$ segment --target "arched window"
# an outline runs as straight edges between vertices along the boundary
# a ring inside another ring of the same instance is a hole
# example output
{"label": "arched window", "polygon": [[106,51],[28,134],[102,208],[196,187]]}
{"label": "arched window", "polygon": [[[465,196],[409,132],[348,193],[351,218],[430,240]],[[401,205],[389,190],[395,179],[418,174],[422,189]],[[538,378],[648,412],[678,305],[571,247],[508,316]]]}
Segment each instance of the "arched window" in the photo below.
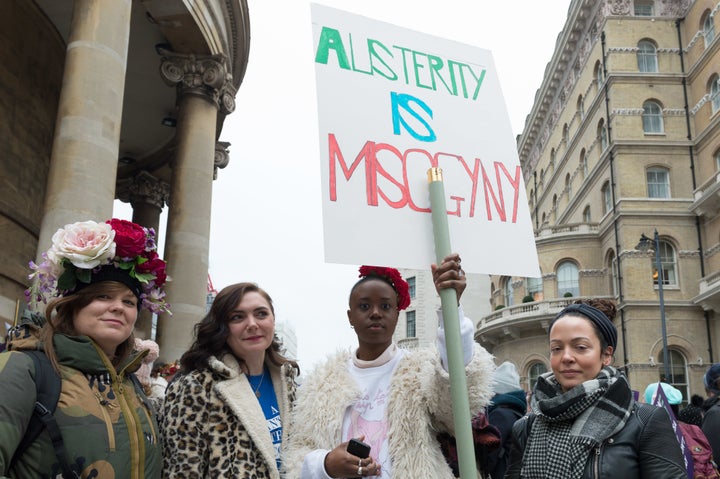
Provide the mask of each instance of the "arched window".
{"label": "arched window", "polygon": [[580,295],[579,286],[579,271],[577,266],[574,262],[568,261],[564,261],[558,266],[557,273],[558,295],[560,297],[564,297],[569,293],[571,294],[567,295],[575,297]]}
{"label": "arched window", "polygon": [[664,358],[663,351],[660,351],[658,358],[658,364],[663,366],[658,367],[659,380],[667,382],[682,392],[683,404],[687,404],[688,396],[688,385],[687,362],[683,354],[677,350],[672,348],[668,348],[668,352],[669,360],[668,367],[670,378],[665,378]]}
{"label": "arched window", "polygon": [[534,190],[532,189],[531,188],[530,193],[528,198],[529,200],[529,209],[532,210],[534,206],[534,200],[533,202],[534,196]]}
{"label": "arched window", "polygon": [[651,198],[670,198],[670,187],[669,172],[667,169],[658,167],[647,168],[646,174],[648,197]]}
{"label": "arched window", "polygon": [[540,174],[540,185],[543,185],[544,183],[545,170],[542,168],[541,167]]}
{"label": "arched window", "polygon": [[586,157],[586,152],[584,148],[583,148],[580,153],[579,166],[582,173],[584,180],[588,175],[588,170],[589,170]]}
{"label": "arched window", "polygon": [[638,43],[637,61],[638,63],[638,68],[640,72],[658,72],[657,53],[655,45],[651,42],[647,40],[643,40]]}
{"label": "arched window", "polygon": [[579,95],[577,102],[577,109],[580,119],[583,119],[585,114],[584,107],[584,100],[582,95]]}
{"label": "arched window", "polygon": [[598,124],[597,133],[597,138],[599,142],[601,147],[601,151],[603,151],[607,148],[608,144],[607,132],[604,124],[604,120],[602,118]]}
{"label": "arched window", "polygon": [[589,205],[587,205],[583,211],[583,222],[586,223],[591,223],[591,210]]}
{"label": "arched window", "polygon": [[503,290],[504,294],[504,299],[506,308],[514,304],[514,299],[512,283],[512,278],[508,277],[505,281]]}
{"label": "arched window", "polygon": [[596,80],[597,84],[597,88],[600,89],[601,85],[602,85],[604,80],[603,77],[603,67],[600,61],[599,60],[595,63],[594,72],[594,76]]}
{"label": "arched window", "polygon": [[704,40],[705,48],[709,47],[713,40],[715,35],[714,23],[714,19],[709,10],[707,10],[704,15],[702,23],[702,29]]}
{"label": "arched window", "polygon": [[541,225],[545,225],[546,223],[546,214],[544,211],[542,215],[542,220]]}
{"label": "arched window", "polygon": [[603,202],[603,216],[609,212],[613,209],[612,198],[611,190],[609,181],[606,181],[603,185],[601,189],[602,198]]}
{"label": "arched window", "polygon": [[533,301],[543,301],[543,292],[542,277],[538,278],[526,278],[526,294],[533,297]]}
{"label": "arched window", "polygon": [[569,173],[567,173],[565,179],[565,190],[568,195],[568,199],[572,194],[572,188],[571,177]]}
{"label": "arched window", "polygon": [[567,123],[565,125],[564,123],[562,134],[562,141],[565,143],[567,143],[569,139],[569,127]]}
{"label": "arched window", "polygon": [[[672,244],[667,241],[660,240],[659,244],[660,248],[660,260],[662,271],[662,279],[664,287],[665,285],[677,286],[677,263],[675,250]],[[656,261],[653,255],[653,280],[654,284],[658,285],[659,276],[656,267]]]}
{"label": "arched window", "polygon": [[646,101],[643,105],[643,115],[642,113],[643,131],[646,133],[662,133],[664,130],[662,108],[656,101]]}
{"label": "arched window", "polygon": [[716,170],[719,171],[720,171],[720,150],[718,150],[715,154],[714,156],[716,165]]}
{"label": "arched window", "polygon": [[548,372],[547,368],[544,363],[540,362],[535,362],[529,367],[528,372],[528,386],[530,391],[533,391],[540,375]]}
{"label": "arched window", "polygon": [[712,114],[716,113],[720,108],[720,77],[716,73],[711,80],[710,89],[710,93]]}

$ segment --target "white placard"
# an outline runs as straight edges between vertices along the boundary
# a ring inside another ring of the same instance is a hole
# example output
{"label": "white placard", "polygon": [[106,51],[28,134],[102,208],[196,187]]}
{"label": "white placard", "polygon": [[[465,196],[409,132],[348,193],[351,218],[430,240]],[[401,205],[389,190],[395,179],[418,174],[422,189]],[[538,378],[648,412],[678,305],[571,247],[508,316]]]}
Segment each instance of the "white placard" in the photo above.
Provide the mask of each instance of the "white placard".
{"label": "white placard", "polygon": [[426,270],[435,259],[427,176],[428,169],[437,165],[443,172],[452,250],[461,254],[466,272],[539,277],[538,261],[523,179],[509,120],[491,52],[312,3],[313,49],[317,85],[325,258],[330,263],[381,265]]}

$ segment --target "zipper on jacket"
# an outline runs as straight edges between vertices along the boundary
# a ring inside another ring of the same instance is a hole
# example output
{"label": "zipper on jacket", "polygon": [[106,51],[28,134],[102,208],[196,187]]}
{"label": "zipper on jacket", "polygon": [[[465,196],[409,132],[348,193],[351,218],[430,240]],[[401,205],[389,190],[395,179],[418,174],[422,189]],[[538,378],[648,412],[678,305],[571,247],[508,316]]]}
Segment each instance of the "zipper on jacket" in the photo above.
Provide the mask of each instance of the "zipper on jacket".
{"label": "zipper on jacket", "polygon": [[[140,423],[135,411],[130,404],[126,396],[126,388],[123,382],[123,375],[115,375],[114,382],[116,380],[118,396],[123,415],[127,424],[129,443],[130,441],[131,475],[131,479],[143,479],[144,475],[144,462],[145,458],[144,437]],[[135,388],[132,388],[133,393]]]}
{"label": "zipper on jacket", "polygon": [[599,465],[601,452],[601,446],[599,446],[595,448],[595,455],[593,459],[593,470],[594,478],[599,479],[600,477]]}
{"label": "zipper on jacket", "polygon": [[111,452],[115,452],[115,436],[112,421],[107,409],[113,407],[118,407],[112,403],[107,400],[98,392],[94,390],[94,394],[99,402],[101,412],[102,412],[108,434],[108,438],[109,448]]}

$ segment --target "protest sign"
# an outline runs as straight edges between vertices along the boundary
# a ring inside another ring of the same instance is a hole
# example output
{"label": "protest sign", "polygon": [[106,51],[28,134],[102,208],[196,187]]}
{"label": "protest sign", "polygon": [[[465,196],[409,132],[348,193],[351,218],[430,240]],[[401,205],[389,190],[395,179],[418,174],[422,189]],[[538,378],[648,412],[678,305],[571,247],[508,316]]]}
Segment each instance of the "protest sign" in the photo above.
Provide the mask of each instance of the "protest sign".
{"label": "protest sign", "polygon": [[539,277],[536,251],[524,184],[510,124],[490,51],[421,33],[313,3],[312,14],[319,125],[325,257],[327,262],[354,264],[380,264],[413,269],[427,269],[430,262],[435,262],[427,176],[427,169],[438,166],[443,172],[452,249],[461,253],[466,272]]}

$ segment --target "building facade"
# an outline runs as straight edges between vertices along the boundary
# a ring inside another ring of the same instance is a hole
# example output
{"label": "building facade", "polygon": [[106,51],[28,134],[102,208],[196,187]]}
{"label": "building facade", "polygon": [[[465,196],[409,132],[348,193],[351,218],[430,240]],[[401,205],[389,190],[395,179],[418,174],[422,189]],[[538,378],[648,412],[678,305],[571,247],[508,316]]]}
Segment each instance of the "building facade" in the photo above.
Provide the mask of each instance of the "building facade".
{"label": "building facade", "polygon": [[[667,364],[671,382],[686,395],[703,392],[702,376],[710,363],[720,360],[720,96],[720,28],[718,0],[602,0],[572,0],[568,16],[517,144],[532,216],[542,278],[491,277],[493,312],[477,322],[476,339],[494,353],[499,363],[507,359],[518,366],[526,388],[531,388],[537,375],[549,369],[547,338],[549,322],[566,304],[581,296],[613,299],[619,308],[615,322],[620,336],[614,364],[625,370],[634,390],[641,390],[662,377]],[[641,236],[656,238],[660,247],[641,248]],[[654,250],[659,249],[660,269]],[[663,316],[667,334],[662,333]]]}
{"label": "building facade", "polygon": [[[0,318],[7,328],[17,318],[23,306],[23,292],[28,285],[28,262],[48,248],[54,231],[66,224],[83,220],[105,221],[111,217],[115,198],[132,204],[134,222],[158,230],[160,213],[166,206],[168,214],[166,238],[160,238],[172,280],[166,290],[174,315],[158,317],[157,338],[163,358],[175,359],[185,350],[195,322],[205,314],[212,184],[218,169],[228,165],[228,144],[220,140],[224,118],[234,110],[234,99],[247,67],[250,33],[246,0],[21,0],[5,0],[0,7],[0,35],[2,42],[0,80],[0,289]],[[140,317],[137,329],[142,338],[150,335],[152,317]]]}

